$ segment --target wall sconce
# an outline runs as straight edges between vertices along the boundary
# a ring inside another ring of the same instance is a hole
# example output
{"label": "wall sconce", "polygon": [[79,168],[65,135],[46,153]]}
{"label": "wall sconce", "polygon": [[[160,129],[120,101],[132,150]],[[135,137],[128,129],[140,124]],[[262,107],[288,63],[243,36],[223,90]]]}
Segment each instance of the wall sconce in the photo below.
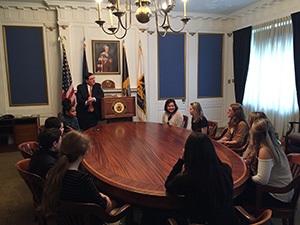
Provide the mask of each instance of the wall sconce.
{"label": "wall sconce", "polygon": [[68,28],[70,26],[66,25],[60,25],[58,26],[64,30]]}
{"label": "wall sconce", "polygon": [[227,33],[227,36],[230,37],[234,34],[231,32],[232,33]]}
{"label": "wall sconce", "polygon": [[55,26],[47,26],[44,22],[43,24],[47,30],[51,31],[55,30]]}

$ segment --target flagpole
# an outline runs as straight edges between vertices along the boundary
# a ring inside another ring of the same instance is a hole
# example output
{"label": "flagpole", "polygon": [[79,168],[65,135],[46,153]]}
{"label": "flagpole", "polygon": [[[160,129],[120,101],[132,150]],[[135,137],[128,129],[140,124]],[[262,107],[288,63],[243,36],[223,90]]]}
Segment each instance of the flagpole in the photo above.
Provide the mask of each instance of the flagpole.
{"label": "flagpole", "polygon": [[146,95],[145,78],[143,70],[143,55],[142,51],[141,42],[139,42],[139,58],[138,62],[139,70],[139,76],[137,82],[137,114],[140,121],[146,122],[147,120],[147,114],[146,99]]}
{"label": "flagpole", "polygon": [[65,36],[61,37],[60,36],[58,40],[61,41],[62,51],[63,56],[62,61],[62,100],[66,99],[64,98],[70,99],[72,104],[74,105],[76,104],[76,100],[75,91],[73,85],[72,77],[71,74],[67,58],[65,46],[63,42],[65,40],[66,40]]}
{"label": "flagpole", "polygon": [[85,79],[89,72],[88,69],[87,61],[86,56],[86,45],[85,38],[84,36],[83,51],[83,59],[82,74],[82,83],[85,83]]}
{"label": "flagpole", "polygon": [[122,53],[123,51],[122,62],[122,92],[125,97],[131,96],[130,82],[129,75],[127,60],[126,53],[126,49],[124,45],[124,41],[123,39]]}

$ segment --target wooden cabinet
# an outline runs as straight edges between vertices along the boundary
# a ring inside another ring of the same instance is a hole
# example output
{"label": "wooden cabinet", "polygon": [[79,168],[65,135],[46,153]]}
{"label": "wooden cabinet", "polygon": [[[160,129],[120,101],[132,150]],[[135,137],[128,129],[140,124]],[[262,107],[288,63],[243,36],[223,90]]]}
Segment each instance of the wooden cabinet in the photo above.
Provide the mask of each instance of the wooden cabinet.
{"label": "wooden cabinet", "polygon": [[14,141],[14,144],[18,145],[19,144],[26,141],[35,141],[37,140],[38,132],[38,128],[40,123],[40,119],[39,116],[33,116],[31,117],[25,117],[9,119],[4,119],[0,120],[0,136],[10,138],[8,137],[13,137]]}
{"label": "wooden cabinet", "polygon": [[0,135],[1,139],[4,138],[8,137],[9,136],[13,136],[13,119],[1,119],[0,122]]}

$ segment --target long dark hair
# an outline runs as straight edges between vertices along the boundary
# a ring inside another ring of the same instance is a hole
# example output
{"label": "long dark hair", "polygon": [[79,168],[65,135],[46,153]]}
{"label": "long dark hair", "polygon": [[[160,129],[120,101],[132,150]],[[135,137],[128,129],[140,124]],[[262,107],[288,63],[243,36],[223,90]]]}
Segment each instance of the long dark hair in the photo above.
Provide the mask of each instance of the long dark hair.
{"label": "long dark hair", "polygon": [[[209,211],[218,210],[222,207],[228,207],[232,202],[232,193],[228,193],[228,190],[232,190],[232,178],[230,172],[224,170],[224,166],[218,157],[211,141],[206,135],[194,131],[188,138],[185,145],[184,159],[185,163],[185,168],[183,172],[185,175],[190,177],[192,181],[191,205],[201,205],[201,209]],[[209,201],[209,206],[207,205]]]}
{"label": "long dark hair", "polygon": [[164,110],[168,113],[170,113],[167,108],[167,107],[170,103],[174,103],[175,109],[173,113],[172,114],[176,113],[176,112],[178,109],[178,107],[174,99],[167,99],[164,106]]}
{"label": "long dark hair", "polygon": [[87,135],[84,134],[77,131],[71,131],[65,135],[62,141],[60,149],[60,156],[56,164],[49,172],[43,194],[42,210],[45,215],[50,215],[54,213],[59,203],[60,188],[64,177],[71,163],[77,161],[78,157],[84,155],[89,148],[90,141]]}

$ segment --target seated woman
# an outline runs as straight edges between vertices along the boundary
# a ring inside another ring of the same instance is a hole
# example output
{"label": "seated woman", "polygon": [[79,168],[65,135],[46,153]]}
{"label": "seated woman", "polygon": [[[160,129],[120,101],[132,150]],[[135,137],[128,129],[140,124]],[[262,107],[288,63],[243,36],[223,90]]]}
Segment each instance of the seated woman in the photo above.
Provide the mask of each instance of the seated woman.
{"label": "seated woman", "polygon": [[213,145],[209,137],[201,133],[193,132],[188,138],[185,145],[184,151],[170,173],[165,183],[166,191],[178,195],[185,195],[186,201],[186,214],[188,215],[190,223],[217,225],[233,225],[238,224],[237,219],[235,215],[232,196],[233,196],[233,183],[232,172],[230,166],[220,161],[217,155]]}
{"label": "seated woman", "polygon": [[[274,127],[268,119],[258,119],[253,122],[250,131],[250,140],[256,153],[257,165],[257,169],[252,177],[252,181],[256,183],[264,185],[268,185],[276,187],[284,187],[292,181],[292,175],[290,169],[288,160],[285,153],[281,148],[279,144],[278,140],[275,134]],[[282,194],[269,194],[263,197],[263,202],[274,205],[290,202],[293,195],[293,191]]]}
{"label": "seated woman", "polygon": [[49,173],[43,194],[43,199],[42,208],[45,215],[50,215],[55,212],[60,201],[87,203],[96,203],[108,212],[112,210],[112,202],[108,196],[98,192],[97,188],[88,174],[78,169],[86,153],[90,147],[90,140],[86,135],[77,131],[70,131],[63,139],[61,144],[59,160]]}
{"label": "seated woman", "polygon": [[227,111],[227,117],[229,118],[228,127],[227,133],[219,140],[217,141],[224,144],[230,148],[231,147],[237,148],[241,147],[247,142],[249,130],[247,123],[245,120],[245,115],[244,110],[241,104],[237,103],[232,103],[229,107]]}
{"label": "seated woman", "polygon": [[79,125],[75,106],[71,104],[71,100],[66,98],[62,101],[63,113],[61,114],[60,112],[58,115],[59,120],[63,122],[64,126],[64,134],[68,133],[69,131],[76,130],[80,130]]}
{"label": "seated woman", "polygon": [[208,134],[208,122],[205,116],[204,115],[202,108],[199,102],[194,102],[190,104],[190,108],[189,111],[192,116],[191,126],[192,130],[196,132],[200,132],[204,134]]}
{"label": "seated woman", "polygon": [[162,117],[162,123],[164,124],[168,124],[173,126],[182,127],[183,121],[183,117],[181,113],[178,109],[178,107],[174,99],[168,99],[165,103],[164,109],[165,111]]}

